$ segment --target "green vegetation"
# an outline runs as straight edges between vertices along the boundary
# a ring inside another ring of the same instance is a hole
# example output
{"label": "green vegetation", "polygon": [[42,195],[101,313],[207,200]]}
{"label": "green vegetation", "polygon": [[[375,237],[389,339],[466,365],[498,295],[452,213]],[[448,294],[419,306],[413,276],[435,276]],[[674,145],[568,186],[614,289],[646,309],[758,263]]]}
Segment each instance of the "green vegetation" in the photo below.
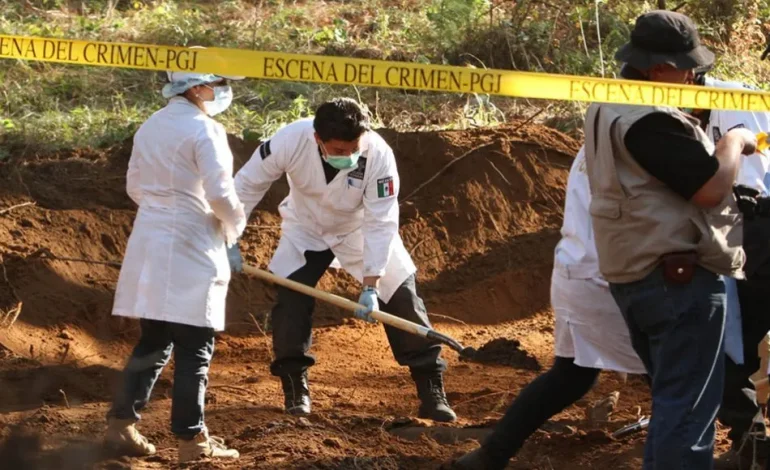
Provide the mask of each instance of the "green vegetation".
{"label": "green vegetation", "polygon": [[[336,1],[290,0],[157,1],[123,0],[0,0],[0,34],[74,38],[176,45],[196,45],[348,56],[584,75],[611,75],[618,69],[612,58],[615,49],[625,41],[637,15],[661,3],[626,0],[340,0]],[[164,80],[164,73],[0,60],[0,159],[18,151],[43,152],[64,148],[107,146],[128,138],[142,121],[165,103],[159,92]],[[231,132],[259,139],[289,121],[310,114],[316,105],[334,95],[352,96],[368,106],[376,125],[405,130],[491,126],[513,117],[532,115],[547,104],[533,101],[481,95],[458,95],[270,81],[249,80],[235,85],[236,104],[221,118]],[[768,31],[763,21],[770,15],[770,0],[691,0],[683,2],[669,0],[667,8],[677,8],[697,19],[710,46],[720,55],[716,76],[742,80],[767,89],[769,68],[758,60]],[[580,129],[583,104],[554,102],[541,117],[552,125],[569,132]]]}

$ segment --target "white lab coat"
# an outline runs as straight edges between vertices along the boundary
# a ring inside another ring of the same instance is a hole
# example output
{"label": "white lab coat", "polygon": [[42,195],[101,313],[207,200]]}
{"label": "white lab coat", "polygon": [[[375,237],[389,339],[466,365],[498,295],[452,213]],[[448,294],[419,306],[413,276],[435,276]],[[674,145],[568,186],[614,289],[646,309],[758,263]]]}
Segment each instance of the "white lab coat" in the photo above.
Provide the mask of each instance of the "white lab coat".
{"label": "white lab coat", "polygon": [[[715,144],[731,129],[743,127],[755,133],[764,132],[770,132],[770,113],[727,110],[712,110],[706,130],[707,135]],[[758,153],[751,156],[744,157],[735,183],[746,185],[756,189],[767,195],[770,169],[770,156]],[[706,86],[711,86],[719,88],[744,89],[749,88],[745,85],[737,82],[728,82],[706,77]]]}
{"label": "white lab coat", "polygon": [[326,183],[320,151],[314,137],[313,119],[309,118],[297,121],[284,127],[257,149],[252,157],[237,174],[235,180],[237,194],[244,205],[246,214],[250,214],[263,197],[272,183],[286,173],[291,193],[278,205],[282,219],[282,238],[269,266],[270,270],[281,277],[287,277],[306,264],[304,252],[331,249],[339,263],[347,272],[360,281],[367,276],[380,276],[380,298],[387,303],[395,291],[408,277],[416,272],[416,268],[399,235],[399,208],[398,204],[399,178],[392,150],[380,136],[371,130],[361,138],[362,155],[357,168],[340,171],[330,183]]}
{"label": "white lab coat", "polygon": [[[706,133],[715,144],[731,129],[743,127],[755,133],[764,132],[770,132],[770,114],[766,113],[729,110],[712,110],[706,128]],[[726,307],[725,350],[729,357],[738,364],[742,364],[744,360],[742,340],[742,330],[736,280],[731,278],[725,278],[726,288]],[[750,156],[743,157],[736,182],[756,189],[766,195],[768,194],[768,182],[770,173],[770,157],[758,153]],[[740,89],[750,88],[740,82],[729,82],[706,77],[705,85],[721,88]]]}
{"label": "white lab coat", "polygon": [[246,216],[234,190],[233,159],[224,128],[182,97],[175,97],[162,109],[149,118],[136,133],[127,175],[127,193],[139,206],[119,277],[113,310],[114,315],[165,321],[223,330],[225,321],[225,301],[230,274],[225,245],[234,243],[245,228]]}
{"label": "white lab coat", "polygon": [[555,250],[554,270],[552,275],[551,300],[555,315],[555,352],[557,356],[574,358],[576,364],[585,367],[641,374],[646,372],[643,364],[632,347],[629,332],[621,312],[610,292],[608,283],[601,277],[589,209],[590,201],[590,191],[586,168],[584,148],[581,148],[572,165],[568,179],[563,226],[561,230],[562,237]]}
{"label": "white lab coat", "polygon": [[566,194],[564,218],[561,230],[562,237],[555,249],[555,264],[563,267],[571,273],[570,277],[578,279],[595,279],[600,280],[606,285],[599,270],[598,257],[589,210],[591,195],[586,169],[585,148],[581,147],[573,162],[569,173]]}

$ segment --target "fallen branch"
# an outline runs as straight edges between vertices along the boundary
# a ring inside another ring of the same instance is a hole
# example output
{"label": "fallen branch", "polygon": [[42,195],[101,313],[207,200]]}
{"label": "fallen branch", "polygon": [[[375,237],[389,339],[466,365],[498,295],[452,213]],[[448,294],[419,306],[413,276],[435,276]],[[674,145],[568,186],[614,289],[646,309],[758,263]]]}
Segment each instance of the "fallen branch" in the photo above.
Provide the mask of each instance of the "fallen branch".
{"label": "fallen branch", "polygon": [[64,349],[61,360],[60,359],[60,364],[64,364],[68,356],[70,349],[70,344],[68,343],[66,343],[64,347]]}
{"label": "fallen branch", "polygon": [[362,332],[360,336],[354,340],[348,343],[351,344],[355,344],[359,342],[365,336],[369,333],[370,329],[368,328],[362,328]]}
{"label": "fallen branch", "polygon": [[[98,179],[100,180],[117,180],[126,179],[125,175],[117,175],[115,176],[105,176]],[[94,177],[72,177],[74,178],[70,178],[70,180],[75,181],[94,181]]]}
{"label": "fallen branch", "polygon": [[104,282],[108,282],[115,283],[119,280],[118,279],[104,278],[100,278],[96,279],[88,279],[87,282],[91,283]]}
{"label": "fallen branch", "polygon": [[[400,205],[411,198],[418,192],[437,178],[453,165],[473,153],[481,149],[494,145],[497,141],[485,144],[473,148],[456,158],[452,160],[445,165],[433,176],[423,183],[401,200]],[[541,114],[551,108],[551,104],[540,108],[539,111],[534,114],[526,120],[511,130],[508,134],[513,134],[530,123]]]}
{"label": "fallen branch", "polygon": [[434,317],[441,318],[454,321],[463,325],[467,326],[469,325],[465,322],[461,320],[448,316],[440,314],[432,313],[429,312],[428,315]]}
{"label": "fallen branch", "polygon": [[34,11],[39,14],[43,15],[47,15],[47,13],[45,10],[35,7],[29,0],[25,0],[25,7],[26,7]]}
{"label": "fallen branch", "polygon": [[551,108],[553,104],[549,104],[546,106],[541,108],[534,114],[526,120],[520,124],[515,127],[510,133],[512,134],[531,123],[535,119],[540,115]]}
{"label": "fallen branch", "polygon": [[25,202],[27,203],[23,203],[12,206],[2,210],[0,210],[0,215],[2,215],[19,208],[36,205],[36,202]]}
{"label": "fallen branch", "polygon": [[252,319],[254,324],[262,335],[266,338],[267,338],[267,334],[266,333],[259,323],[256,318],[253,314],[249,312],[248,314],[251,318]]}
{"label": "fallen branch", "polygon": [[56,257],[51,259],[60,261],[71,262],[77,262],[89,264],[104,265],[119,268],[123,265],[119,262],[109,261],[102,261],[86,259],[74,258],[70,258]]}
{"label": "fallen branch", "polygon": [[[263,337],[268,338],[268,336],[265,331],[261,326],[254,315],[253,314],[249,312],[248,314],[251,318],[254,324],[259,331],[263,336]],[[272,359],[274,359],[272,348],[271,348],[269,343],[266,343],[265,346],[266,347],[268,356]]]}
{"label": "fallen branch", "polygon": [[486,394],[461,402],[453,404],[453,407],[456,408],[460,406],[486,398],[498,395],[506,395],[512,393],[509,391],[500,391]]}
{"label": "fallen branch", "polygon": [[3,321],[4,325],[8,330],[12,327],[20,315],[23,306],[23,302],[19,301],[16,307],[6,313],[5,320],[6,320],[10,317],[10,321]]}
{"label": "fallen branch", "polygon": [[122,263],[113,261],[104,261],[81,258],[77,258],[61,257],[54,255],[48,251],[39,254],[39,259],[46,259],[58,261],[69,262],[76,262],[90,264],[100,265],[104,265],[119,268],[122,266]]}
{"label": "fallen branch", "polygon": [[586,56],[590,58],[590,54],[588,49],[587,42],[584,29],[583,27],[582,18],[580,14],[579,8],[576,5],[576,12],[578,16],[578,24],[580,28],[580,31],[582,39],[582,43],[583,43]]}
{"label": "fallen branch", "polygon": [[491,222],[491,223],[498,234],[501,238],[502,239],[506,239],[505,235],[498,225],[494,218],[493,214],[489,214],[489,218]]}
{"label": "fallen branch", "polygon": [[71,408],[69,403],[65,392],[61,389],[59,389],[59,392],[62,396],[67,409]]}
{"label": "fallen branch", "polygon": [[433,260],[434,259],[444,256],[446,253],[447,252],[442,252],[427,258],[416,260],[416,262],[421,263]]}
{"label": "fallen branch", "polygon": [[[10,281],[8,277],[6,267],[4,261],[4,257],[0,254],[0,268],[2,268],[2,273],[4,281],[8,286],[14,298],[16,299],[17,303],[13,317],[8,324],[8,329],[12,326],[20,315],[23,304],[22,300],[18,295],[13,285]],[[8,318],[14,310],[10,310],[7,314],[6,318]]]}
{"label": "fallen branch", "polygon": [[481,149],[489,147],[497,143],[495,141],[490,143],[484,144],[473,148],[464,153],[458,157],[455,158],[443,166],[439,171],[426,181],[420,185],[408,195],[401,200],[400,204],[402,204],[413,196],[426,186],[432,182],[436,179],[448,169],[456,163],[461,160]]}
{"label": "fallen branch", "polygon": [[598,47],[601,69],[601,76],[605,78],[605,69],[603,53],[603,49],[601,32],[600,23],[600,16],[599,12],[600,0],[596,0],[595,5],[595,14],[596,28],[598,43]]}
{"label": "fallen branch", "polygon": [[491,160],[487,159],[487,160],[493,168],[509,186],[511,185],[510,181],[506,178],[502,172],[497,168]]}
{"label": "fallen branch", "polygon": [[[344,439],[348,442],[350,442],[348,431],[335,423],[335,419],[333,419],[322,412],[317,412],[316,414],[325,425],[331,427],[340,433]],[[355,459],[354,462],[355,468],[359,468],[355,463]],[[337,389],[337,393],[338,391],[341,389]],[[390,467],[393,468],[398,468],[396,467]]]}
{"label": "fallen branch", "polygon": [[230,389],[239,391],[252,395],[257,395],[257,393],[251,390],[245,388],[232,385],[214,385],[208,387],[209,390],[218,389]]}
{"label": "fallen branch", "polygon": [[424,238],[417,243],[415,245],[409,252],[409,253],[411,257],[419,246],[420,246],[428,240],[427,238]]}
{"label": "fallen branch", "polygon": [[676,12],[680,10],[682,8],[687,5],[687,1],[684,1],[679,4],[671,9],[671,11]]}

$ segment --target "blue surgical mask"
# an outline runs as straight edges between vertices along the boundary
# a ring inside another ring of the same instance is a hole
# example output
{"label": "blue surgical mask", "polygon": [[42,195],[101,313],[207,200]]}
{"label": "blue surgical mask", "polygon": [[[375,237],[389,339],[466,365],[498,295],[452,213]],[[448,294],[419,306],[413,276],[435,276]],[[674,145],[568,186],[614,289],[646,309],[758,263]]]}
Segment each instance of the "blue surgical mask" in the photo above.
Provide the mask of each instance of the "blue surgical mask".
{"label": "blue surgical mask", "polygon": [[348,156],[341,156],[329,155],[322,143],[321,145],[325,154],[324,159],[329,165],[336,169],[341,170],[345,170],[355,168],[357,165],[358,159],[360,158],[361,154],[360,150],[353,153]]}
{"label": "blue surgical mask", "polygon": [[214,87],[210,87],[214,92],[214,101],[207,101],[203,102],[204,107],[206,114],[212,117],[226,110],[232,102],[233,96],[232,90],[230,86],[218,86]]}

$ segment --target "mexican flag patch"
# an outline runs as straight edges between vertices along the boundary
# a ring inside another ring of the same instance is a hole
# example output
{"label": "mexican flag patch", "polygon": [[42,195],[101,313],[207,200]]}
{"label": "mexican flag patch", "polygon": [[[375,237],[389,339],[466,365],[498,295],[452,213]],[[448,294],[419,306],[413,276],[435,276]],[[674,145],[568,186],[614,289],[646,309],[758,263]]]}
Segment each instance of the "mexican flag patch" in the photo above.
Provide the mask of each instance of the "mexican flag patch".
{"label": "mexican flag patch", "polygon": [[382,178],[377,180],[378,196],[380,198],[390,197],[394,195],[394,186],[393,177]]}

